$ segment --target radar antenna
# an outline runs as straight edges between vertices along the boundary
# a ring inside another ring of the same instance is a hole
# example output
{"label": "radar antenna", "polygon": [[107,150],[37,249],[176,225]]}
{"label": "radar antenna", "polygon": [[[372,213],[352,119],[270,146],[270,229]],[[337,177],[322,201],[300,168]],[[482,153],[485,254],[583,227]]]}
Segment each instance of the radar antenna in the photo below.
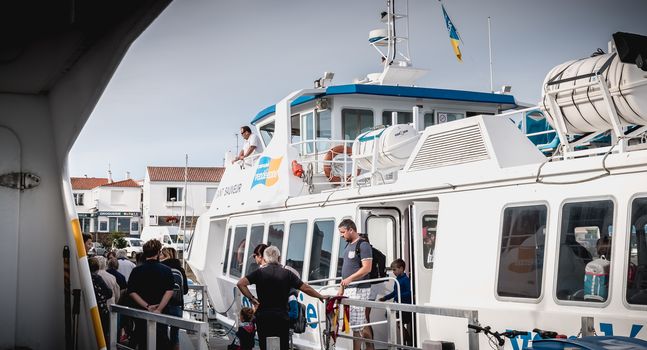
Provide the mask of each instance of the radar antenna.
{"label": "radar antenna", "polygon": [[366,79],[357,82],[360,83],[386,85],[413,85],[414,81],[428,72],[420,69],[413,68],[409,48],[409,41],[408,0],[398,1],[398,6],[396,6],[396,0],[386,0],[386,10],[380,13],[381,22],[386,24],[385,28],[376,29],[369,32],[369,44],[379,52],[383,67],[383,72],[369,74]]}

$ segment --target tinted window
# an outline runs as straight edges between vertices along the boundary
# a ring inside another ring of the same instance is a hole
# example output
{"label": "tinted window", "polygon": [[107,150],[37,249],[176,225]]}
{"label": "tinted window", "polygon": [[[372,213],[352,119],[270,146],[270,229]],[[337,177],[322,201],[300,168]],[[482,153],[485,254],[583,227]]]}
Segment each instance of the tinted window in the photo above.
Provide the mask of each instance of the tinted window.
{"label": "tinted window", "polygon": [[463,113],[443,112],[438,112],[437,115],[437,122],[438,124],[442,123],[449,122],[465,118],[464,114]]}
{"label": "tinted window", "polygon": [[223,263],[223,274],[226,273],[228,264],[229,252],[230,252],[231,234],[232,228],[230,227],[227,232],[227,235],[225,240],[226,246],[226,248]]}
{"label": "tinted window", "polygon": [[290,226],[287,251],[285,261],[285,265],[292,266],[302,277],[305,251],[305,247],[307,230],[307,223],[292,223]]}
{"label": "tinted window", "polygon": [[276,123],[272,122],[267,124],[260,127],[259,132],[263,141],[264,145],[267,146],[270,142],[273,137],[273,135],[275,127],[275,124]]}
{"label": "tinted window", "polygon": [[382,125],[389,126],[393,125],[392,124],[392,112],[397,112],[397,124],[405,124],[412,123],[413,121],[413,116],[412,112],[392,111],[383,111],[382,116]]}
{"label": "tinted window", "polygon": [[233,240],[232,253],[231,261],[230,266],[230,275],[236,277],[240,277],[242,273],[244,259],[246,238],[247,228],[246,226],[240,226],[235,228]]}
{"label": "tinted window", "polygon": [[423,262],[424,266],[428,269],[432,269],[433,267],[434,256],[437,226],[437,215],[424,215],[422,218],[423,242]]}
{"label": "tinted window", "polygon": [[248,274],[258,269],[259,266],[257,265],[254,257],[253,252],[257,245],[261,244],[263,239],[264,229],[264,225],[253,225],[251,229],[250,236],[250,241],[247,247],[247,266],[244,274]]}
{"label": "tinted window", "polygon": [[342,109],[342,133],[345,140],[353,140],[360,134],[371,129],[373,126],[373,112],[369,110],[351,109]]}
{"label": "tinted window", "polygon": [[428,127],[429,126],[434,125],[434,114],[433,112],[431,113],[425,113],[423,117],[423,124],[424,128]]}
{"label": "tinted window", "polygon": [[627,288],[626,299],[629,304],[647,305],[647,198],[637,198],[632,202],[631,227],[631,234],[629,252],[627,253],[629,262],[627,276]]}
{"label": "tinted window", "polygon": [[334,220],[323,220],[321,221],[315,221],[313,227],[312,244],[308,280],[314,280],[325,279],[329,276],[331,260],[334,231]]}
{"label": "tinted window", "polygon": [[[596,201],[565,204],[562,211],[562,221],[560,233],[557,289],[556,294],[559,300],[581,300],[602,302],[606,300],[609,277],[609,266],[607,261],[610,257],[599,258],[597,246],[602,245],[607,241],[610,247],[611,237],[609,233],[613,222],[613,203],[607,199],[602,201]],[[593,260],[595,262],[587,267]],[[585,284],[585,275],[587,280]]]}
{"label": "tinted window", "polygon": [[280,250],[282,250],[284,234],[284,224],[270,224],[268,230],[268,240],[267,244],[270,246],[276,246]]}
{"label": "tinted window", "polygon": [[544,256],[545,234],[547,215],[547,207],[543,205],[532,205],[534,206],[512,207],[506,208],[504,212],[499,262],[497,293],[501,296],[527,298],[538,298],[541,294]]}

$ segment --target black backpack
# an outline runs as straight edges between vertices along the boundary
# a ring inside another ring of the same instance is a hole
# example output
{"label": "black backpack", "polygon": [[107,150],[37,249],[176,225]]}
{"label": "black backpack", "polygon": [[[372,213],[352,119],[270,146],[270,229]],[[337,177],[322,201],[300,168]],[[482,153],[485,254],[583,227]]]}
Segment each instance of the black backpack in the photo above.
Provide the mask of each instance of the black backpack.
{"label": "black backpack", "polygon": [[174,282],[173,291],[173,295],[170,301],[170,305],[180,306],[184,306],[183,294],[184,296],[183,283],[183,276],[181,272],[177,269],[171,268],[172,273]]}
{"label": "black backpack", "polygon": [[306,306],[302,303],[297,301],[298,308],[296,321],[295,319],[292,327],[294,332],[300,334],[305,332],[307,326],[306,313]]}
{"label": "black backpack", "polygon": [[[369,279],[383,278],[387,276],[386,269],[386,256],[380,251],[368,243],[372,247],[372,266],[371,270],[369,274]],[[360,252],[360,245],[364,242],[369,243],[362,239],[358,245],[357,243],[355,250],[356,256],[359,256]],[[373,284],[381,283],[384,281],[377,281],[375,282],[370,282]]]}

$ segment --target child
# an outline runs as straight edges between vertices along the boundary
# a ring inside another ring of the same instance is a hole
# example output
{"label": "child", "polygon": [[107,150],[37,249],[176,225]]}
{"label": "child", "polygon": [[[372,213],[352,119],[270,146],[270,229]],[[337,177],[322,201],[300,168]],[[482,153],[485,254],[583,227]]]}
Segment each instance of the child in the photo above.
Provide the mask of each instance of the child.
{"label": "child", "polygon": [[253,321],[254,315],[254,309],[246,307],[243,307],[240,312],[239,318],[240,322],[238,329],[235,334],[236,334],[236,338],[233,343],[229,345],[228,350],[250,350],[254,347],[255,341],[255,334],[256,330],[255,325]]}
{"label": "child", "polygon": [[[411,295],[410,280],[405,271],[405,262],[401,259],[396,259],[391,264],[391,269],[396,277],[398,283],[394,283],[394,287],[392,292],[379,299],[380,301],[384,301],[392,299],[396,302],[399,302],[405,304],[411,304]],[[412,343],[410,337],[411,332],[410,331],[412,320],[412,314],[409,312],[402,312],[402,320],[404,327],[404,331],[405,345],[411,345]],[[398,300],[398,296],[397,289],[399,283],[401,300]]]}

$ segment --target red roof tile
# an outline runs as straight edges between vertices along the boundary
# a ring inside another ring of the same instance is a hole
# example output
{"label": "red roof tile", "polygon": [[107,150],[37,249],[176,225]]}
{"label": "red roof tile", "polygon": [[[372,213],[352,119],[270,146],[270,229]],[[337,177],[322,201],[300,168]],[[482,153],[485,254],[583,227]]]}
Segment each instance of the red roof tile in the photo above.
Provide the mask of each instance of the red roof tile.
{"label": "red roof tile", "polygon": [[135,180],[130,179],[109,183],[101,186],[104,187],[142,187]]}
{"label": "red roof tile", "polygon": [[[187,173],[189,182],[220,182],[225,169],[224,167],[188,167]],[[162,167],[150,166],[146,168],[149,175],[150,181],[165,181],[180,182],[184,181],[185,167]]]}
{"label": "red roof tile", "polygon": [[71,181],[72,189],[77,190],[89,190],[99,186],[107,184],[110,181],[106,178],[98,178],[90,177],[92,178],[82,177],[70,177]]}

